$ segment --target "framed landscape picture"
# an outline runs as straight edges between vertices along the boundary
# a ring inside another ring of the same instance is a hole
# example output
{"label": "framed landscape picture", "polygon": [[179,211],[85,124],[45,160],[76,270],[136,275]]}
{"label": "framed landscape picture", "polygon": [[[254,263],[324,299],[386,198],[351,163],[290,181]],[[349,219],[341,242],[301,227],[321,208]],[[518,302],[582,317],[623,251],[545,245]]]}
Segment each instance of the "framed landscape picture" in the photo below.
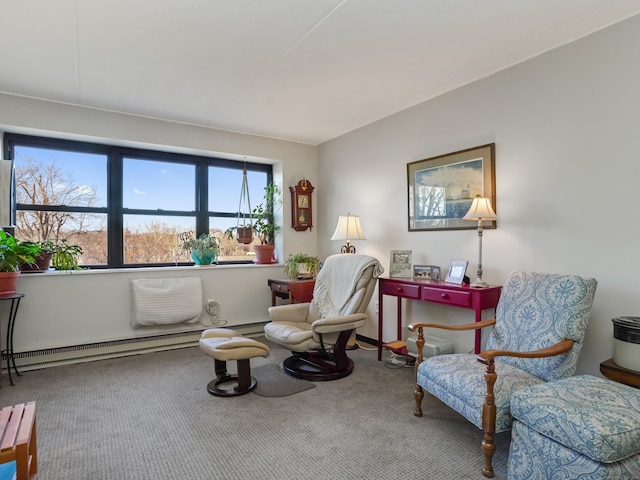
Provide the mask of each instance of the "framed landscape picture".
{"label": "framed landscape picture", "polygon": [[[488,197],[495,210],[495,143],[485,145],[409,163],[407,165],[408,197],[408,231],[476,229],[478,224],[463,219],[476,196]],[[496,228],[496,221],[486,222],[485,228]]]}

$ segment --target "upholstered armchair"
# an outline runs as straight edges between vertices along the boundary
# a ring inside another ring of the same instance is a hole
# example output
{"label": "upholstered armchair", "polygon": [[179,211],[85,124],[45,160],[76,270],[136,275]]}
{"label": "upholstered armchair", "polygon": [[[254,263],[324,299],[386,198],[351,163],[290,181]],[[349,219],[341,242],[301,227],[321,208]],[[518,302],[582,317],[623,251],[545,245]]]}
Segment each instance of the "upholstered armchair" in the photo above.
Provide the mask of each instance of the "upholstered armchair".
{"label": "upholstered armchair", "polygon": [[[426,390],[460,413],[484,432],[482,444],[485,460],[483,475],[493,477],[492,459],[495,452],[494,434],[511,429],[510,399],[512,393],[523,388],[572,376],[575,372],[587,325],[597,284],[596,280],[579,276],[516,272],[509,276],[504,286],[496,311],[496,318],[467,325],[445,325],[433,323],[413,323],[408,328],[417,333],[418,356],[416,364],[415,416],[422,416],[421,403]],[[451,354],[423,359],[424,328],[439,328],[453,330],[469,330],[493,326],[485,351],[478,354]]]}
{"label": "upholstered armchair", "polygon": [[367,317],[365,312],[375,287],[377,277],[382,273],[383,269],[377,259],[366,255],[356,254],[338,254],[327,258],[316,279],[312,302],[283,305],[269,308],[270,323],[265,324],[265,339],[293,352],[284,362],[283,367],[286,373],[297,378],[322,381],[339,379],[349,375],[353,370],[353,361],[346,355],[346,346],[350,336],[357,328],[363,325]]}

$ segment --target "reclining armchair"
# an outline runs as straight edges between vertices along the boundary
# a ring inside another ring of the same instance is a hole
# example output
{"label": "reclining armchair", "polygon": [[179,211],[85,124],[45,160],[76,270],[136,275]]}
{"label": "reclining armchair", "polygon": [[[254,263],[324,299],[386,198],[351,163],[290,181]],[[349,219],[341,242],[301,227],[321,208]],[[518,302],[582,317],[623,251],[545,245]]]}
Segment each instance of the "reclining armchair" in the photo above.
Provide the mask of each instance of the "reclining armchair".
{"label": "reclining armchair", "polygon": [[283,366],[285,372],[293,377],[321,381],[338,379],[350,375],[354,367],[353,362],[346,354],[347,343],[354,330],[363,325],[367,317],[365,312],[373,293],[377,277],[384,272],[377,259],[366,255],[356,254],[338,254],[327,258],[317,277],[311,302],[283,305],[269,308],[270,323],[266,324],[264,329],[266,339],[293,353],[285,360]]}
{"label": "reclining armchair", "polygon": [[[409,326],[410,331],[417,331],[418,356],[416,363],[415,416],[422,416],[421,403],[426,390],[460,413],[484,432],[482,444],[485,460],[483,475],[493,477],[492,459],[495,452],[494,434],[511,429],[510,399],[512,393],[523,388],[572,376],[575,372],[590,314],[597,284],[596,280],[590,278],[584,279],[578,276],[515,272],[510,275],[505,284],[496,311],[496,318],[467,325],[445,325],[433,323],[414,323]],[[439,328],[451,330],[471,330],[488,326],[494,327],[487,341],[487,349],[479,354],[449,354],[423,359],[424,328]]]}

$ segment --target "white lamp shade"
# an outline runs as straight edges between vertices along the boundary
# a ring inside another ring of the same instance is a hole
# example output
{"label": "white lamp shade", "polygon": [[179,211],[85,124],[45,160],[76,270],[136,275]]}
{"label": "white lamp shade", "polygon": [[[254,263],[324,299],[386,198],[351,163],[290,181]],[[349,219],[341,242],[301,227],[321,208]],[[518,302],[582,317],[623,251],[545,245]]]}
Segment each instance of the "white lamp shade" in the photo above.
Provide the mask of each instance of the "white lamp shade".
{"label": "white lamp shade", "polygon": [[491,205],[490,199],[483,197],[475,197],[472,204],[470,208],[466,214],[462,219],[469,220],[496,220],[497,217]]}
{"label": "white lamp shade", "polygon": [[339,218],[337,226],[330,240],[345,240],[349,241],[354,240],[365,240],[366,238],[363,232],[360,222],[359,217],[354,215],[349,215],[345,216],[339,216]]}

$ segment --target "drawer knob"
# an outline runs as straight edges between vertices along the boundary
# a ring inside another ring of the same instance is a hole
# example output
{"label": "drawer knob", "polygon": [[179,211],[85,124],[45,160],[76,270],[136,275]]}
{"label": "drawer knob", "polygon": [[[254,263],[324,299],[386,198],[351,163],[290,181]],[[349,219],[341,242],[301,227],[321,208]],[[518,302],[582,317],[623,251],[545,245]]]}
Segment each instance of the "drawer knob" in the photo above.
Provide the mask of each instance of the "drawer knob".
{"label": "drawer knob", "polygon": [[446,298],[449,296],[445,293],[442,293],[441,296],[442,298]]}
{"label": "drawer knob", "polygon": [[402,287],[397,287],[397,292],[402,292],[403,291]]}

